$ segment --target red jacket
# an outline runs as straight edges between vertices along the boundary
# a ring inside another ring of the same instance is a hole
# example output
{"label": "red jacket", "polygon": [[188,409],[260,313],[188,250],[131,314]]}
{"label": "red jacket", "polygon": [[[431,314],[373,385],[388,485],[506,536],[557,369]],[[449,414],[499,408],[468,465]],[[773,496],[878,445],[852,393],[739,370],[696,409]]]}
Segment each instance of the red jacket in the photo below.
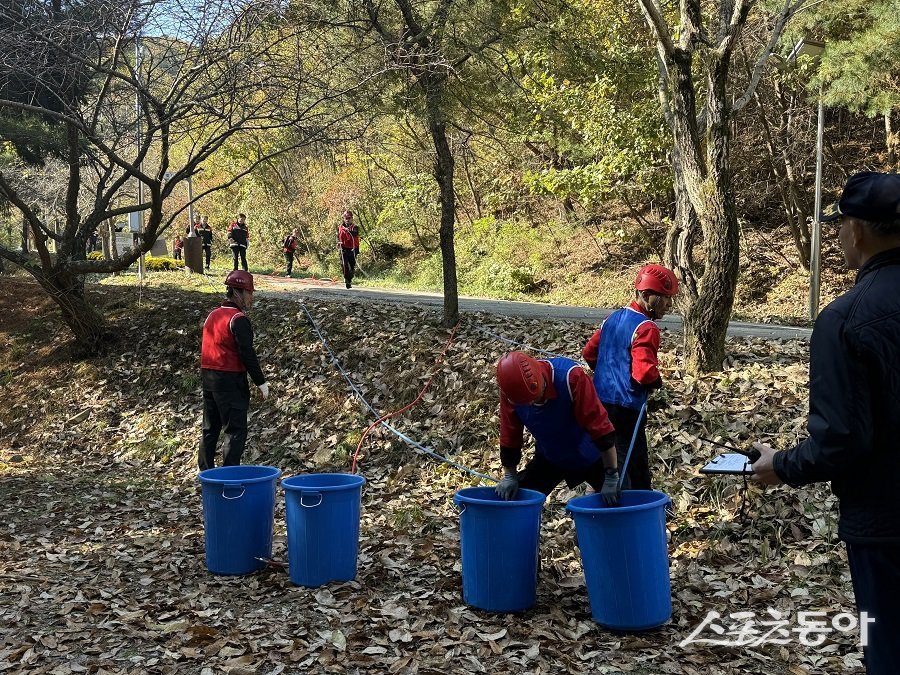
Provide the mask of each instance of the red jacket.
{"label": "red jacket", "polygon": [[[598,398],[590,377],[580,367],[571,369],[569,376],[569,387],[573,403],[573,413],[579,425],[595,442],[610,435],[610,445],[615,430]],[[524,425],[516,413],[513,404],[504,396],[500,396],[500,448],[522,449]],[[557,395],[553,380],[552,365],[546,361],[537,361],[544,372],[548,384],[545,394],[545,399],[555,399]]]}
{"label": "red jacket", "polygon": [[359,232],[358,228],[354,223],[348,228],[343,222],[338,225],[338,237],[341,248],[350,249],[357,250],[359,247]]}

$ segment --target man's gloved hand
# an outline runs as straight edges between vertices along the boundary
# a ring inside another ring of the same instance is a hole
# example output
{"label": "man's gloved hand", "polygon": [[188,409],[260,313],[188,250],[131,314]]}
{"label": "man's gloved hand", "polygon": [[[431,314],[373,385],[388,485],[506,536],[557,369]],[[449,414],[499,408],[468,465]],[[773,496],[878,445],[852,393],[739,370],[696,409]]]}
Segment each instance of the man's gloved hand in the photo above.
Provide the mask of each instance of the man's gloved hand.
{"label": "man's gloved hand", "polygon": [[266,381],[258,386],[260,392],[263,400],[267,399],[269,395],[269,387]]}
{"label": "man's gloved hand", "polygon": [[505,500],[509,500],[515,498],[519,488],[519,483],[516,471],[507,469],[505,469],[504,476],[502,480],[497,485],[495,489],[496,494]]}
{"label": "man's gloved hand", "polygon": [[600,494],[604,502],[608,506],[618,506],[621,492],[619,485],[619,474],[617,469],[606,469],[604,482]]}

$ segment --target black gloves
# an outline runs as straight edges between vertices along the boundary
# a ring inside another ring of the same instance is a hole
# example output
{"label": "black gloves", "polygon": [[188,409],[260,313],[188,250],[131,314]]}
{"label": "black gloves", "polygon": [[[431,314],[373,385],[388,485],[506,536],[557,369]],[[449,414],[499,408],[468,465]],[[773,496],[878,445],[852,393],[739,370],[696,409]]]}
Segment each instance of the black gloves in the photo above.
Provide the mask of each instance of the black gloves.
{"label": "black gloves", "polygon": [[609,468],[605,470],[605,479],[600,494],[606,506],[618,506],[621,492],[619,485],[619,474],[617,469],[613,468]]}
{"label": "black gloves", "polygon": [[503,479],[499,482],[495,488],[496,494],[505,500],[514,499],[519,489],[519,483],[516,470],[505,468]]}

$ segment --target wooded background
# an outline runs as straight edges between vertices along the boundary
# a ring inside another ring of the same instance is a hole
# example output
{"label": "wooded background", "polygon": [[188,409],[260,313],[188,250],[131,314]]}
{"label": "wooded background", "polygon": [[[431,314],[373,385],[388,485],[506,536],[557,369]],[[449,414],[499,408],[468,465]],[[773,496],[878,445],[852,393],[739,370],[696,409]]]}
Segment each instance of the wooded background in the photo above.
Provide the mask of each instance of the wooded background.
{"label": "wooded background", "polygon": [[[809,266],[818,96],[826,102],[824,187],[828,200],[857,169],[895,170],[898,144],[892,116],[897,108],[900,35],[896,1],[690,0],[676,7],[658,0],[387,1],[223,2],[4,0],[0,14],[0,258],[30,272],[56,301],[86,353],[103,343],[104,319],[84,298],[85,275],[114,273],[131,267],[141,251],[108,250],[103,260],[86,260],[85,241],[139,210],[144,216],[145,248],[186,225],[190,177],[195,211],[209,215],[222,247],[225,227],[239,211],[249,214],[253,265],[270,269],[279,263],[281,240],[292,227],[300,228],[303,267],[316,274],[335,269],[335,226],[343,209],[352,209],[362,227],[365,271],[390,282],[444,290],[446,324],[456,321],[458,290],[507,297],[584,300],[587,290],[565,295],[580,274],[625,273],[649,259],[675,267],[684,284],[677,306],[685,319],[685,357],[690,371],[720,368],[738,279],[749,272],[762,288]],[[826,44],[822,58],[788,57],[801,38]]]}

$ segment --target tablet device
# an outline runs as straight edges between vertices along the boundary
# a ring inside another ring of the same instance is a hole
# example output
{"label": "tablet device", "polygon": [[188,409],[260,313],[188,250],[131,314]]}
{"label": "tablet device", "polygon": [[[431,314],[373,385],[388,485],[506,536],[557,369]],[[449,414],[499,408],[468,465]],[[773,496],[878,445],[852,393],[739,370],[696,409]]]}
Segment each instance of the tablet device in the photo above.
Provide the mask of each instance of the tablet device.
{"label": "tablet device", "polygon": [[752,475],[753,471],[747,457],[743,455],[735,453],[727,453],[718,456],[709,463],[700,469],[700,474],[739,475]]}

